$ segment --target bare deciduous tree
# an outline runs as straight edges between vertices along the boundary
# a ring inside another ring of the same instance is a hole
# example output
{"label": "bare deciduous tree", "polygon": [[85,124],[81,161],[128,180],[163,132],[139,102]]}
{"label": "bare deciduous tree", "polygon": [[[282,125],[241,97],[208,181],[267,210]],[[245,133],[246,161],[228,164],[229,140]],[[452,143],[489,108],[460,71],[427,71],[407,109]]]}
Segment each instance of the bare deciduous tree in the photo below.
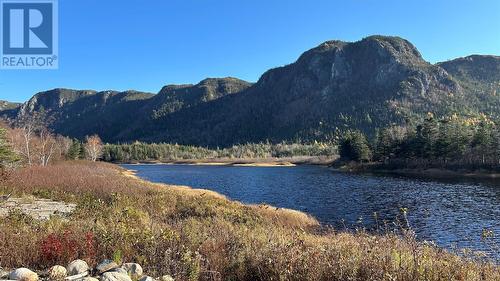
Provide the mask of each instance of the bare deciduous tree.
{"label": "bare deciduous tree", "polygon": [[16,121],[15,127],[17,127],[14,144],[17,143],[17,152],[25,158],[27,164],[31,166],[33,164],[36,153],[34,153],[34,142],[36,142],[36,134],[45,128],[44,123],[45,113],[41,112],[42,113],[38,113],[26,114],[24,115]]}
{"label": "bare deciduous tree", "polygon": [[47,166],[49,163],[56,149],[56,143],[57,145],[56,139],[52,133],[46,128],[41,128],[39,131],[38,137],[38,141],[37,150],[41,166]]}
{"label": "bare deciduous tree", "polygon": [[9,135],[14,151],[22,157],[25,163],[30,166],[35,165],[47,166],[52,159],[58,147],[58,143],[56,138],[52,132],[48,129],[46,116],[43,112],[39,113],[26,114],[14,123],[15,128],[9,130]]}
{"label": "bare deciduous tree", "polygon": [[101,157],[102,156],[103,146],[102,142],[99,136],[98,135],[95,135],[91,136],[87,136],[86,138],[86,142],[84,145],[86,156],[88,160],[95,161]]}

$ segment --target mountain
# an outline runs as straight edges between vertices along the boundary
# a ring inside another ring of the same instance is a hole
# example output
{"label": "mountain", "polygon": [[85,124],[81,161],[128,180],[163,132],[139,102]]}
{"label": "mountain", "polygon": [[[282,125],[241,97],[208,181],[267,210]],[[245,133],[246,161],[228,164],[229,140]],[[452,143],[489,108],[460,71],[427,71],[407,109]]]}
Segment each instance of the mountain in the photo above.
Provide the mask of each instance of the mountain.
{"label": "mountain", "polygon": [[408,41],[398,37],[371,36],[356,42],[328,41],[304,53],[294,63],[269,70],[254,84],[234,78],[206,79],[195,85],[167,85],[156,95],[138,92],[101,92],[58,89],[38,94],[18,109],[18,116],[43,109],[54,121],[51,126],[58,133],[81,138],[86,135],[97,133],[106,141],[118,142],[139,140],[161,142],[173,142],[209,146],[225,146],[237,143],[266,141],[329,139],[347,129],[360,129],[372,137],[378,128],[419,120],[429,112],[439,115],[454,113],[473,115],[481,113],[497,118],[499,114],[500,59],[494,56],[471,56],[433,65],[425,61],[416,48]]}
{"label": "mountain", "polygon": [[163,140],[173,142],[188,143],[200,145],[223,146],[234,143],[261,141],[265,140],[278,141],[285,139],[313,139],[330,137],[336,132],[350,128],[358,128],[373,136],[376,128],[384,127],[392,123],[403,123],[408,119],[417,118],[430,111],[443,114],[459,106],[457,101],[463,94],[459,85],[447,72],[438,66],[432,65],[423,60],[416,48],[408,41],[395,37],[372,36],[357,42],[328,41],[305,53],[294,63],[268,71],[251,87],[240,93],[222,98],[216,101],[170,114],[145,124],[135,133],[131,133],[132,138],[153,141]]}
{"label": "mountain", "polygon": [[16,116],[18,108],[22,105],[19,103],[14,103],[0,100],[0,118],[4,117],[5,118],[12,118]]}
{"label": "mountain", "polygon": [[250,87],[252,84],[248,82],[230,77],[225,78],[208,78],[195,85],[170,85],[163,87],[159,93],[154,97],[151,100],[143,109],[146,112],[152,112],[151,118],[156,119],[175,112],[207,102],[212,101],[231,94],[238,93]]}
{"label": "mountain", "polygon": [[125,129],[128,124],[133,121],[137,113],[137,109],[142,102],[154,96],[153,94],[134,91],[117,92],[119,91],[106,91],[98,92],[91,90],[54,89],[49,91],[38,93],[20,107],[17,114],[17,118],[37,112],[43,111],[53,130],[58,133],[64,135],[79,138],[83,138],[87,135],[98,133],[104,139],[110,139],[121,131]]}
{"label": "mountain", "polygon": [[500,56],[471,55],[467,57],[455,59],[450,61],[439,63],[437,64],[454,77],[466,93],[465,97],[466,103],[476,105],[478,111],[482,112],[496,119],[500,119]]}

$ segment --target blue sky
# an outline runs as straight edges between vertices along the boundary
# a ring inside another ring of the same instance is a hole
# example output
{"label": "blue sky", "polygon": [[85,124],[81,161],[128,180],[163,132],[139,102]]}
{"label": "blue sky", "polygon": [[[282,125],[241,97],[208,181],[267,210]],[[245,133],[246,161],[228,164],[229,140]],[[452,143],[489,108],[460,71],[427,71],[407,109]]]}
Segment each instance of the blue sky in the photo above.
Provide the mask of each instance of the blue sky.
{"label": "blue sky", "polygon": [[336,39],[355,41],[372,34],[395,35],[408,39],[416,45],[426,60],[436,62],[473,54],[491,54],[500,55],[500,0],[348,0],[342,1],[254,0],[250,1],[224,0],[150,0],[146,1],[106,0],[59,0],[59,70],[0,70],[0,100],[25,101],[38,91],[59,87],[102,90],[111,89],[121,90],[132,89],[156,92],[165,84],[195,83],[204,78],[232,76],[255,82],[266,69],[293,62],[303,52],[327,40]]}

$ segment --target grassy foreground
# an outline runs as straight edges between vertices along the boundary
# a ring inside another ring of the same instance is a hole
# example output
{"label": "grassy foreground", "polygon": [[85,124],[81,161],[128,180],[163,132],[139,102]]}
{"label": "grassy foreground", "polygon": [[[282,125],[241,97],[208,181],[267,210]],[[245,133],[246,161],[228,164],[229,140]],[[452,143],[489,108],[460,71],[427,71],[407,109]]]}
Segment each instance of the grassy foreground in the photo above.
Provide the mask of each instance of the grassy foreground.
{"label": "grassy foreground", "polygon": [[404,238],[390,234],[375,236],[363,233],[353,234],[320,230],[317,221],[303,213],[266,206],[251,206],[228,200],[214,192],[151,183],[135,178],[113,164],[80,162],[67,162],[47,167],[33,167],[15,171],[9,180],[1,184],[0,193],[12,193],[16,196],[32,196],[75,203],[78,207],[68,220],[55,217],[42,223],[15,211],[0,220],[0,264],[4,268],[27,267],[34,269],[45,269],[55,264],[65,265],[73,259],[81,258],[93,265],[105,258],[112,258],[117,261],[140,263],[148,274],[154,276],[169,274],[180,280],[500,280],[500,268],[494,264],[462,258],[427,244],[417,242],[410,237]]}

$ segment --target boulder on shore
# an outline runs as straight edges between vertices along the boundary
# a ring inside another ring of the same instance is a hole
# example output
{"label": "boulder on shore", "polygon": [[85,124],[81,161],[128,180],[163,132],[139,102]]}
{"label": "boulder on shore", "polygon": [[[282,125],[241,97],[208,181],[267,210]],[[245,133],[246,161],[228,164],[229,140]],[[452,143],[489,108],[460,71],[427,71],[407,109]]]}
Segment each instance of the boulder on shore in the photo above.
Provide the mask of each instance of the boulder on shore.
{"label": "boulder on shore", "polygon": [[97,265],[96,269],[99,274],[115,269],[119,267],[117,263],[111,260],[106,259]]}
{"label": "boulder on shore", "polygon": [[89,271],[89,267],[87,263],[85,261],[81,260],[76,260],[72,262],[67,266],[67,274],[71,276],[81,274],[86,272]]}
{"label": "boulder on shore", "polygon": [[11,280],[28,281],[38,281],[38,275],[34,272],[26,268],[18,268],[10,273],[9,275],[9,279]]}
{"label": "boulder on shore", "polygon": [[143,269],[142,269],[141,265],[140,265],[136,263],[124,263],[122,266],[122,267],[128,274],[130,276],[134,279],[138,279],[138,278],[142,277],[143,273]]}
{"label": "boulder on shore", "polygon": [[67,275],[67,270],[65,267],[58,265],[54,265],[56,266],[51,267],[48,272],[48,278],[51,280],[63,280]]}
{"label": "boulder on shore", "polygon": [[100,281],[132,281],[132,280],[128,275],[123,273],[110,271],[111,272],[106,272],[101,276]]}

